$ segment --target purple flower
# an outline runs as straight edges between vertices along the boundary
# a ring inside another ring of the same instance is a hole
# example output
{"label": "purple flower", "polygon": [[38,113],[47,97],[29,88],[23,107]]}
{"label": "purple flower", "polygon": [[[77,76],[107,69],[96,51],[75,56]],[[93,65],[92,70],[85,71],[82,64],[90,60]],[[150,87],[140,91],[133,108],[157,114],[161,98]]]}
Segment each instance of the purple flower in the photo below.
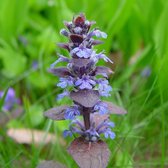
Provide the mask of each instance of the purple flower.
{"label": "purple flower", "polygon": [[74,85],[73,84],[73,78],[69,76],[70,77],[64,78],[60,78],[60,82],[56,85],[62,88],[66,88],[66,87]]}
{"label": "purple flower", "polygon": [[91,124],[90,128],[86,130],[84,126],[80,121],[76,120],[72,121],[72,122],[69,128],[69,132],[70,130],[72,134],[75,134],[76,133],[82,136],[88,141],[94,142],[99,140],[101,134],[102,134],[106,137],[104,138],[109,138],[114,139],[115,137],[115,133],[110,129],[113,128],[115,126],[113,122],[109,121],[108,119],[102,122],[97,126],[96,127],[94,120],[93,122],[93,117],[91,120]]}
{"label": "purple flower", "polygon": [[69,130],[64,130],[63,135],[64,139],[65,138],[68,136],[72,137],[70,136],[72,136],[72,132]]}
{"label": "purple flower", "polygon": [[85,131],[85,139],[88,141],[92,141],[93,142],[97,141],[100,137],[99,133],[98,133],[94,127],[89,128],[91,129]]}
{"label": "purple flower", "polygon": [[99,30],[95,30],[92,32],[92,36],[95,36],[99,38],[107,38],[107,34],[106,33]]}
{"label": "purple flower", "polygon": [[83,74],[82,78],[78,78],[75,83],[75,86],[79,87],[81,89],[92,89],[93,87],[94,85],[95,87],[96,82],[89,77],[90,76],[84,75]]}
{"label": "purple flower", "polygon": [[98,80],[98,85],[99,83],[98,88],[98,90],[101,96],[105,96],[106,97],[110,96],[110,92],[112,91],[112,87],[109,85],[108,80]]}
{"label": "purple flower", "polygon": [[109,138],[114,139],[115,137],[115,133],[110,129],[115,127],[115,124],[112,122],[108,120],[107,120],[101,123],[97,126],[97,130],[99,134],[104,134],[105,138]]}
{"label": "purple flower", "polygon": [[60,31],[60,35],[61,34],[65,36],[68,37],[69,35],[68,31],[65,29],[61,29]]}
{"label": "purple flower", "polygon": [[96,59],[99,59],[97,60],[102,59],[106,62],[114,63],[105,55],[106,54],[100,53],[96,55]]}
{"label": "purple flower", "polygon": [[76,34],[80,34],[82,32],[82,28],[80,27],[76,27],[75,26],[74,31]]}
{"label": "purple flower", "polygon": [[[69,42],[65,43],[59,43],[58,46],[69,51],[70,59],[62,55],[58,54],[59,58],[51,65],[51,69],[49,71],[60,78],[59,83],[56,85],[64,89],[63,93],[58,95],[57,100],[59,100],[66,96],[70,97],[74,104],[68,108],[66,108],[62,111],[64,114],[64,118],[69,120],[73,120],[70,125],[68,130],[63,131],[64,137],[68,136],[72,136],[72,134],[78,134],[83,137],[88,141],[94,142],[99,140],[101,134],[108,138],[114,139],[115,135],[112,129],[115,124],[107,119],[108,105],[100,100],[100,96],[110,96],[110,92],[112,89],[107,79],[112,72],[110,68],[102,66],[96,66],[97,62],[102,59],[106,62],[112,62],[104,53],[103,51],[97,54],[95,49],[93,48],[95,45],[102,44],[102,41],[96,38],[107,38],[107,34],[97,29],[90,30],[92,25],[96,22],[91,22],[87,20],[83,14],[81,14],[73,18],[72,22],[63,22],[67,29],[63,29],[59,32],[63,35],[67,37]],[[55,68],[55,65],[60,62],[65,62],[67,63],[66,67]],[[75,119],[75,117],[80,115],[83,117],[83,121],[81,122]]]}
{"label": "purple flower", "polygon": [[149,77],[151,74],[151,68],[148,66],[146,67],[142,70],[141,75],[143,77]]}
{"label": "purple flower", "polygon": [[[6,111],[12,110],[12,109],[14,106],[15,105],[20,103],[19,99],[16,98],[15,92],[13,88],[9,88],[6,95],[4,102],[4,104],[2,108],[5,112]],[[0,98],[2,98],[4,94],[4,92],[2,91],[0,91]]]}
{"label": "purple flower", "polygon": [[66,90],[62,93],[57,95],[57,100],[59,100],[65,97],[65,96],[69,96],[70,92],[69,94],[69,91]]}
{"label": "purple flower", "polygon": [[94,111],[100,112],[99,113],[99,114],[103,114],[102,115],[107,113],[108,111],[108,105],[105,103],[101,101],[97,103],[94,107]]}
{"label": "purple flower", "polygon": [[65,120],[66,119],[72,120],[75,119],[75,116],[80,115],[79,106],[77,105],[75,105],[71,107],[66,109],[65,114],[64,118],[65,116]]}
{"label": "purple flower", "polygon": [[109,138],[114,139],[115,137],[115,133],[110,130],[112,129],[109,128],[105,130],[107,131],[104,132],[104,136],[105,138]]}
{"label": "purple flower", "polygon": [[90,58],[95,52],[91,49],[87,48],[83,46],[80,46],[75,48],[71,51],[71,55],[74,56],[75,55],[79,57],[80,58]]}
{"label": "purple flower", "polygon": [[35,59],[32,63],[31,67],[35,70],[37,70],[39,66],[37,59],[36,61]]}

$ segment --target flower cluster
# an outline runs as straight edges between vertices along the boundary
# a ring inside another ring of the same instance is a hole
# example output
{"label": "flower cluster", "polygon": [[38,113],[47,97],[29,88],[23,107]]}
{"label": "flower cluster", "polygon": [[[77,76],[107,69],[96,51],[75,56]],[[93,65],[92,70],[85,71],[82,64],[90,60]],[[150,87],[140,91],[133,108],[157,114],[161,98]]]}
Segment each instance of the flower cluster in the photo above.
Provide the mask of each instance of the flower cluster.
{"label": "flower cluster", "polygon": [[[91,114],[97,113],[100,115],[107,115],[108,111],[108,105],[100,100],[101,96],[109,97],[112,89],[107,79],[112,72],[110,68],[102,66],[96,66],[97,62],[102,59],[106,62],[112,62],[103,52],[97,53],[93,46],[98,45],[103,43],[96,38],[107,38],[107,34],[103,32],[96,28],[92,29],[91,30],[91,26],[96,22],[86,20],[85,16],[81,14],[76,17],[70,22],[64,22],[66,29],[61,29],[60,33],[69,39],[69,43],[59,43],[58,46],[65,49],[69,52],[70,58],[60,54],[58,54],[58,58],[51,66],[49,71],[55,75],[60,77],[59,82],[57,86],[65,90],[62,93],[58,95],[57,99],[61,99],[66,96],[70,97],[73,101],[74,105],[66,108],[64,111],[64,118],[72,120],[72,124],[71,124],[69,129],[64,132],[64,136],[71,135],[73,133],[77,133],[84,137],[89,141],[96,141],[100,138],[100,134],[104,134],[105,138],[110,137],[112,140],[115,136],[111,129],[115,125],[107,119],[96,125],[93,118],[91,120]],[[55,67],[59,62],[63,62],[67,63],[67,67]],[[83,123],[77,120],[76,121],[76,116],[81,116],[79,115],[83,116]]]}
{"label": "flower cluster", "polygon": [[93,142],[97,141],[100,137],[100,134],[103,134],[105,138],[109,138],[114,139],[115,137],[115,133],[110,129],[112,128],[116,125],[108,119],[107,119],[100,123],[96,126],[96,125],[93,118],[92,117],[90,121],[91,123],[90,128],[88,129],[86,129],[83,123],[77,120],[72,121],[72,123],[70,125],[69,130],[65,130],[63,133],[64,137],[71,136],[76,133],[82,136],[88,141]]}

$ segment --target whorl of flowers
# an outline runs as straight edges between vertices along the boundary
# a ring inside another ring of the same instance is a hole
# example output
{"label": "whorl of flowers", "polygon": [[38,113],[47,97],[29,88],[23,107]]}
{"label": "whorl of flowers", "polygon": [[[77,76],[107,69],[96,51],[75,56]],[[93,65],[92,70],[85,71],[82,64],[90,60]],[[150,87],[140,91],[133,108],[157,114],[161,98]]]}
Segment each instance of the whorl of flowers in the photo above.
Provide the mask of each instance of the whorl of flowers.
{"label": "whorl of flowers", "polygon": [[[64,131],[64,135],[65,137],[76,133],[85,138],[85,140],[93,142],[98,141],[100,137],[100,134],[104,134],[104,137],[114,139],[115,135],[112,129],[114,127],[114,123],[109,120],[108,115],[111,109],[115,114],[114,106],[107,102],[101,101],[102,96],[106,97],[110,96],[112,89],[107,79],[112,72],[110,68],[102,66],[96,66],[97,62],[102,59],[106,62],[112,62],[105,54],[104,52],[97,53],[93,46],[97,45],[102,44],[102,41],[96,39],[99,38],[107,38],[107,34],[101,31],[97,28],[91,29],[91,27],[95,22],[86,20],[85,16],[81,14],[73,19],[72,22],[64,22],[66,29],[61,29],[60,33],[64,36],[68,38],[68,43],[59,43],[58,46],[68,51],[69,53],[69,58],[58,53],[58,58],[50,67],[49,71],[60,78],[57,86],[65,90],[62,93],[58,95],[57,99],[61,99],[66,96],[73,100],[73,105],[69,107],[67,106],[62,106],[51,109],[45,112],[45,116],[55,120],[60,120],[65,119],[72,120],[69,129]],[[67,67],[55,67],[59,62],[63,62],[67,63]],[[76,116],[83,116],[83,121],[79,121]],[[97,123],[97,117],[103,118]],[[104,114],[104,118],[102,117]]]}

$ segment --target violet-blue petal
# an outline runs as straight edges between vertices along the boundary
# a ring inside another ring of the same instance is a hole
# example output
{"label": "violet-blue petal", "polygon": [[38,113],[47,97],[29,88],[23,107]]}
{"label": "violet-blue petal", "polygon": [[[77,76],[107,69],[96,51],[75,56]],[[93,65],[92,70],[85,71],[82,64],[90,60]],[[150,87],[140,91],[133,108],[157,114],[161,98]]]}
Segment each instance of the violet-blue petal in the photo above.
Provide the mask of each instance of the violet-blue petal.
{"label": "violet-blue petal", "polygon": [[80,58],[87,58],[91,57],[92,53],[93,55],[93,50],[91,49],[85,48],[87,47],[80,46],[75,48],[71,51],[71,55],[73,56],[74,54],[78,56]]}
{"label": "violet-blue petal", "polygon": [[116,126],[115,125],[114,122],[108,121],[107,124],[109,126],[112,128]]}
{"label": "violet-blue petal", "polygon": [[61,29],[60,31],[60,35],[61,34],[65,36],[68,37],[69,35],[68,31],[65,29]]}
{"label": "violet-blue petal", "polygon": [[76,34],[80,34],[82,32],[82,28],[80,27],[76,27],[75,26],[74,31]]}
{"label": "violet-blue petal", "polygon": [[58,94],[56,99],[59,100],[67,96],[69,96],[70,92],[69,94],[69,91],[65,90],[63,93],[59,94]]}
{"label": "violet-blue petal", "polygon": [[[13,88],[9,88],[6,95],[4,102],[4,104],[2,108],[4,109],[2,110],[8,111],[12,109],[15,104],[19,104],[20,103],[19,99],[16,98],[15,91]],[[2,98],[4,94],[4,93],[2,90],[0,93],[0,98]]]}
{"label": "violet-blue petal", "polygon": [[141,75],[143,77],[149,77],[151,74],[151,68],[148,66],[146,67],[142,70]]}
{"label": "violet-blue petal", "polygon": [[96,81],[98,82],[98,89],[101,96],[105,96],[106,97],[110,96],[110,92],[112,91],[112,87],[109,85],[107,80],[100,80]]}
{"label": "violet-blue petal", "polygon": [[82,84],[83,80],[79,78],[75,81],[75,86],[78,86]]}
{"label": "violet-blue petal", "polygon": [[81,89],[92,89],[93,85],[94,87],[96,83],[94,80],[90,79],[90,77],[86,75],[83,75],[82,78],[77,78],[77,80],[75,82],[75,86],[79,87]]}
{"label": "violet-blue petal", "polygon": [[108,58],[105,54],[101,53],[100,53],[96,55],[96,58],[99,59],[97,60],[102,59],[106,62],[114,63],[109,59],[111,58]]}
{"label": "violet-blue petal", "polygon": [[70,130],[74,133],[76,133],[80,135],[84,135],[84,132],[78,128],[76,127],[72,127],[71,125]]}
{"label": "violet-blue petal", "polygon": [[65,78],[60,78],[60,82],[56,85],[62,88],[66,88],[68,86],[72,86],[73,84],[73,78],[72,77],[69,77]]}
{"label": "violet-blue petal", "polygon": [[106,33],[101,31],[97,29],[94,30],[89,33],[88,32],[87,38],[89,39],[94,36],[95,36],[99,38],[107,38],[107,34]]}
{"label": "violet-blue petal", "polygon": [[102,115],[107,113],[108,111],[108,105],[106,103],[99,101],[101,102],[99,102],[94,106],[94,110],[99,112],[99,114],[103,114]]}
{"label": "violet-blue petal", "polygon": [[60,62],[68,62],[66,63],[70,62],[70,59],[62,55],[58,54],[59,58],[53,63],[50,65],[50,68],[54,68],[56,64],[58,64]]}
{"label": "violet-blue petal", "polygon": [[111,131],[112,130],[108,128],[104,133],[105,138],[109,138],[114,139],[116,135],[115,134],[115,133]]}
{"label": "violet-blue petal", "polygon": [[84,130],[85,129],[84,125],[81,121],[77,120],[73,120],[71,123],[71,124],[75,124],[80,127],[81,130]]}
{"label": "violet-blue petal", "polygon": [[63,133],[63,137],[65,138],[69,136],[72,137],[72,132],[69,130],[64,130]]}
{"label": "violet-blue petal", "polygon": [[75,116],[80,115],[80,113],[79,109],[77,105],[75,105],[71,107],[66,109],[65,113],[65,117],[64,115],[65,119],[67,119],[71,120],[75,119]]}
{"label": "violet-blue petal", "polygon": [[92,89],[92,85],[89,83],[84,81],[79,87],[81,89]]}
{"label": "violet-blue petal", "polygon": [[106,33],[99,30],[94,30],[93,33],[93,35],[99,38],[107,38],[107,34]]}

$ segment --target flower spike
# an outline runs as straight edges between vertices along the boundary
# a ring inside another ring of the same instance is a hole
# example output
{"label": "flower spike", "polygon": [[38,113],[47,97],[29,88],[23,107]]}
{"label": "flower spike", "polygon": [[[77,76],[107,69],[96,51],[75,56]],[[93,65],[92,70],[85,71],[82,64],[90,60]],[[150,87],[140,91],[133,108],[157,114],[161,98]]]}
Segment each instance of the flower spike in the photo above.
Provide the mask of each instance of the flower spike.
{"label": "flower spike", "polygon": [[[61,29],[60,34],[68,38],[69,43],[59,43],[58,46],[68,51],[70,57],[66,57],[60,54],[57,54],[59,57],[50,67],[49,71],[60,78],[57,86],[63,89],[63,93],[62,93],[57,96],[57,101],[65,97],[69,97],[73,101],[73,105],[69,106],[62,106],[55,108],[53,108],[45,112],[45,116],[51,119],[56,120],[72,120],[68,130],[67,128],[63,133],[64,137],[75,135],[77,134],[79,137],[74,140],[71,144],[68,150],[80,167],[84,168],[91,167],[88,163],[85,167],[83,160],[82,161],[80,155],[87,156],[82,158],[89,158],[88,161],[93,159],[95,164],[96,162],[93,157],[94,155],[103,159],[101,163],[103,168],[105,168],[108,162],[109,154],[109,150],[106,144],[101,139],[101,134],[106,138],[115,139],[115,134],[113,131],[115,124],[109,120],[109,114],[124,114],[127,112],[125,110],[109,102],[101,101],[101,98],[110,96],[112,89],[108,81],[108,77],[114,72],[110,68],[102,66],[97,66],[98,61],[101,59],[107,62],[113,63],[104,53],[104,51],[97,53],[93,46],[97,45],[102,44],[102,40],[97,40],[97,38],[106,39],[108,34],[97,29],[91,29],[91,27],[95,22],[86,20],[85,14],[81,14],[73,18],[72,22],[64,22],[65,28]],[[66,67],[55,67],[59,62],[63,62],[68,63]],[[91,150],[90,144],[93,143],[96,148],[95,150]],[[86,149],[82,149],[89,143],[89,153]],[[100,156],[104,153],[106,153],[107,158]],[[83,120],[78,120],[79,116],[83,116]],[[99,163],[93,165],[96,167],[100,167]],[[83,153],[80,151],[84,151]]]}

